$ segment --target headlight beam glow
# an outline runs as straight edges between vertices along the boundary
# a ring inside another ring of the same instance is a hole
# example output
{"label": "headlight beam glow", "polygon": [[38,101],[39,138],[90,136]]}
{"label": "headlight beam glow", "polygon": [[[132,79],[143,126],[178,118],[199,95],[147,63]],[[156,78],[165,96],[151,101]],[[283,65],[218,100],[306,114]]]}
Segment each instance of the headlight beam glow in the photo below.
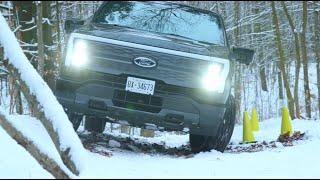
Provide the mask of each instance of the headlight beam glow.
{"label": "headlight beam glow", "polygon": [[221,76],[221,74],[223,66],[218,64],[211,64],[208,68],[208,69],[205,75],[203,76],[202,81],[203,88],[207,90],[208,91],[215,91],[220,90],[224,88],[225,81]]}
{"label": "headlight beam glow", "polygon": [[87,44],[85,42],[81,41],[76,41],[74,44],[73,52],[72,55],[72,59],[71,64],[78,67],[82,66],[86,64],[88,59],[87,48]]}

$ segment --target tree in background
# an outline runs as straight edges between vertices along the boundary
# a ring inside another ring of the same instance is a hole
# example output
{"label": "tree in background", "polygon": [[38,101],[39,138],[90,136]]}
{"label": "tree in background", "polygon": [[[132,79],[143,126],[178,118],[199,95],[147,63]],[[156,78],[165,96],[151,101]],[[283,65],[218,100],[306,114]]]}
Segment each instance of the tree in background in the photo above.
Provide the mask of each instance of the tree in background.
{"label": "tree in background", "polygon": [[307,22],[308,18],[307,5],[307,1],[304,1],[302,2],[303,6],[302,25],[302,30],[300,34],[301,46],[303,65],[304,83],[304,90],[305,100],[306,116],[309,118],[311,118],[311,99],[309,83],[308,62],[307,52],[306,35]]}
{"label": "tree in background", "polygon": [[285,64],[286,64],[286,58],[284,52],[282,43],[281,38],[280,30],[279,25],[277,14],[274,1],[271,1],[272,13],[272,17],[273,25],[275,29],[275,41],[278,52],[278,53],[280,60],[279,64],[278,65],[281,72],[282,78],[286,91],[287,98],[288,102],[288,107],[290,112],[290,116],[293,118],[295,118],[294,107],[294,101],[291,93],[289,81],[287,71]]}
{"label": "tree in background", "polygon": [[[267,119],[281,114],[279,111],[283,97],[287,99],[289,109],[292,117],[311,118],[311,112],[319,111],[320,103],[319,96],[313,89],[319,89],[314,79],[309,75],[314,73],[317,57],[317,51],[314,50],[316,42],[315,38],[311,39],[315,31],[316,17],[320,16],[315,14],[320,10],[320,3],[317,1],[295,2],[274,2],[275,6],[274,10],[277,14],[279,39],[277,37],[276,29],[273,22],[272,7],[269,2],[258,2],[254,1],[250,2],[208,1],[204,2],[198,1],[182,1],[182,3],[216,12],[223,16],[226,26],[228,35],[232,45],[235,45],[254,49],[256,53],[252,64],[247,68],[241,67],[241,74],[235,68],[235,76],[234,80],[240,82],[234,82],[234,94],[241,107],[237,107],[238,115],[243,111],[256,106],[261,119]],[[280,39],[283,54],[281,59],[277,45]],[[300,71],[303,71],[303,81],[301,78]],[[303,83],[304,84],[300,89],[299,84]],[[282,74],[284,69],[286,75]],[[284,57],[285,61],[281,61]],[[279,66],[282,66],[281,71]]]}
{"label": "tree in background", "polygon": [[316,65],[317,75],[317,79],[318,97],[318,104],[319,118],[320,116],[320,20],[319,22],[320,15],[319,10],[320,12],[319,5],[317,10],[317,7],[316,2],[313,2],[313,15],[314,21],[313,30],[313,34],[314,38],[313,39],[314,47],[314,51],[317,67]]}

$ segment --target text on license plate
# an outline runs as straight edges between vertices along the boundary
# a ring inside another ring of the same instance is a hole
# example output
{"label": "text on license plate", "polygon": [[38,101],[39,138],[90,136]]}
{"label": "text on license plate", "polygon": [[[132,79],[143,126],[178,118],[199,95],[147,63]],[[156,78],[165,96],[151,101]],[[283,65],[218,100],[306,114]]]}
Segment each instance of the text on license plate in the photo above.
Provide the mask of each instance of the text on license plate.
{"label": "text on license plate", "polygon": [[149,80],[138,78],[133,77],[129,77],[127,78],[126,87],[126,91],[134,92],[137,93],[146,94],[150,95],[149,94],[153,95],[154,93],[155,85],[155,81]]}

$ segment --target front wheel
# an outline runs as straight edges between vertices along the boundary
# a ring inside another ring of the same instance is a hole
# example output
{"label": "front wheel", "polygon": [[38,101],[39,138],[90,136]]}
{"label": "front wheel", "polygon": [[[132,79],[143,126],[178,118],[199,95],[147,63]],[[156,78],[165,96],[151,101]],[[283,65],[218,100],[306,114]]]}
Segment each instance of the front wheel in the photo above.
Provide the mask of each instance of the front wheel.
{"label": "front wheel", "polygon": [[103,133],[104,130],[106,125],[106,120],[103,118],[92,116],[86,116],[85,125],[85,130],[89,131],[90,132],[99,133]]}
{"label": "front wheel", "polygon": [[83,118],[83,115],[81,114],[75,113],[77,112],[67,111],[67,115],[72,124],[75,131],[77,131],[80,125]]}
{"label": "front wheel", "polygon": [[203,151],[209,151],[213,149],[222,152],[224,151],[230,141],[234,129],[235,123],[235,103],[234,96],[230,95],[227,101],[227,108],[225,112],[224,116],[217,133],[216,136],[206,136],[190,134],[189,137],[190,144],[191,148],[192,151],[196,153]]}

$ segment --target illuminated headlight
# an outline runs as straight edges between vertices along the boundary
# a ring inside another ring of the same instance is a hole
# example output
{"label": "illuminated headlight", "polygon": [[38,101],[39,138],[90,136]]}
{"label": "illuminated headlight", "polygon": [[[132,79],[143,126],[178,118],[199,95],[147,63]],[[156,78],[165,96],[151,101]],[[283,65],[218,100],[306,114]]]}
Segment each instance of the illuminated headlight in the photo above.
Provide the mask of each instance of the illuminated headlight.
{"label": "illuminated headlight", "polygon": [[226,79],[223,75],[222,73],[224,66],[223,68],[223,64],[214,63],[214,64],[209,65],[209,66],[206,73],[203,77],[202,80],[202,84],[203,88],[209,91],[217,91],[221,92],[223,91]]}
{"label": "illuminated headlight", "polygon": [[67,56],[66,60],[65,65],[69,66],[80,67],[84,66],[88,61],[88,49],[87,44],[83,41],[79,39],[74,40],[73,38],[69,43],[68,48]]}
{"label": "illuminated headlight", "polygon": [[74,66],[82,66],[86,64],[88,59],[87,51],[87,47],[86,43],[80,40],[79,40],[75,42],[73,51],[71,64]]}

